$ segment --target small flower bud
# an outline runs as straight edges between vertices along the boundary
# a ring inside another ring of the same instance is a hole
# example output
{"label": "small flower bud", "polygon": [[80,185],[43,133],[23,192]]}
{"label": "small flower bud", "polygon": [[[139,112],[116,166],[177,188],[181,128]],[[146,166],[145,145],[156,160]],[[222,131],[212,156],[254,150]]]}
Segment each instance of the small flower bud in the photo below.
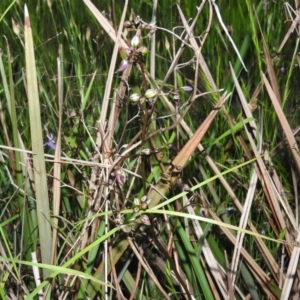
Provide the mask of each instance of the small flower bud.
{"label": "small flower bud", "polygon": [[126,181],[126,175],[124,171],[122,170],[117,170],[115,173],[116,179],[120,186],[122,187]]}
{"label": "small flower bud", "polygon": [[139,51],[142,55],[146,55],[148,52],[148,48],[146,46],[142,46],[138,48],[137,51],[138,53]]}
{"label": "small flower bud", "polygon": [[134,27],[135,27],[133,23],[129,21],[124,22],[124,26],[123,24],[124,28],[125,28],[130,31],[134,29]]}
{"label": "small flower bud", "polygon": [[135,93],[131,95],[129,99],[130,99],[130,101],[134,104],[138,103],[140,99],[140,95],[137,93]]}
{"label": "small flower bud", "polygon": [[138,206],[139,204],[140,206],[140,200],[138,198],[134,198],[134,204]]}
{"label": "small flower bud", "polygon": [[123,215],[119,214],[116,216],[116,217],[115,221],[117,225],[121,225],[124,224],[124,219]]}
{"label": "small flower bud", "polygon": [[147,196],[145,195],[141,197],[143,198],[140,199],[140,202],[146,202],[147,200]]}
{"label": "small flower bud", "polygon": [[180,96],[178,94],[174,94],[173,98],[175,102],[180,102]]}
{"label": "small flower bud", "polygon": [[227,207],[229,208],[225,208],[225,213],[227,216],[232,215],[230,214],[236,210],[234,207]]}
{"label": "small flower bud", "polygon": [[189,186],[187,184],[183,184],[182,189],[183,191],[188,192],[191,190]]}
{"label": "small flower bud", "polygon": [[148,207],[147,203],[142,203],[139,205],[139,209],[142,210],[146,210]]}
{"label": "small flower bud", "polygon": [[146,195],[144,196],[140,199],[140,201],[142,204],[146,204],[146,207],[145,210],[150,203],[151,203],[152,199],[148,198]]}
{"label": "small flower bud", "polygon": [[157,93],[157,90],[155,89],[148,89],[145,94],[145,96],[147,99],[155,97]]}
{"label": "small flower bud", "polygon": [[135,18],[134,22],[135,26],[138,26],[141,22],[141,18],[138,14]]}
{"label": "small flower bud", "polygon": [[200,213],[202,217],[207,217],[207,213],[206,208],[205,210],[204,208],[200,210]]}
{"label": "small flower bud", "polygon": [[140,218],[141,222],[145,225],[149,226],[151,223],[150,222],[150,218],[146,215],[142,215]]}
{"label": "small flower bud", "polygon": [[123,60],[122,60],[117,71],[116,70],[116,74],[118,72],[122,72],[126,70],[129,65],[129,61],[125,59]]}
{"label": "small flower bud", "polygon": [[12,19],[12,25],[14,33],[19,36],[20,34],[20,30],[21,32],[20,27],[18,23],[13,20],[15,19]]}
{"label": "small flower bud", "polygon": [[194,89],[192,87],[188,86],[185,86],[181,87],[181,89],[187,92],[190,92]]}
{"label": "small flower bud", "polygon": [[141,155],[147,155],[145,156],[150,155],[151,151],[149,148],[145,148],[147,149],[142,149],[141,151]]}
{"label": "small flower bud", "polygon": [[138,35],[136,35],[132,38],[131,42],[131,46],[135,48],[137,48],[139,46],[140,42],[140,37],[139,39]]}

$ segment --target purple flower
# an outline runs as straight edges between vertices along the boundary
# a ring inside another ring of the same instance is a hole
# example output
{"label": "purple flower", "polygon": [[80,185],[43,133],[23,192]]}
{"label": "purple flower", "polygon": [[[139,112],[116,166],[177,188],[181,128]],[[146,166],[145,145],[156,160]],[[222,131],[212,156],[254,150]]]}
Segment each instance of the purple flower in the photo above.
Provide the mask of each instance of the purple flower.
{"label": "purple flower", "polygon": [[207,209],[202,209],[201,208],[200,213],[201,216],[206,218],[207,217],[206,210]]}
{"label": "purple flower", "polygon": [[54,141],[54,138],[53,134],[50,134],[50,136],[48,136],[48,143],[47,141],[44,145],[45,148],[47,146],[53,149],[54,150],[56,149],[56,145]]}
{"label": "purple flower", "polygon": [[194,89],[192,87],[188,86],[184,86],[180,88],[187,92],[190,92]]}
{"label": "purple flower", "polygon": [[232,213],[237,210],[233,207],[227,207],[229,208],[225,208],[225,214],[228,216],[232,215],[230,214]]}
{"label": "purple flower", "polygon": [[122,170],[117,170],[115,173],[116,179],[120,186],[122,187],[126,181],[127,177],[126,179],[126,175],[124,171]]}
{"label": "purple flower", "polygon": [[125,59],[123,60],[122,60],[117,71],[114,73],[121,72],[122,72],[126,70],[129,65],[129,61]]}

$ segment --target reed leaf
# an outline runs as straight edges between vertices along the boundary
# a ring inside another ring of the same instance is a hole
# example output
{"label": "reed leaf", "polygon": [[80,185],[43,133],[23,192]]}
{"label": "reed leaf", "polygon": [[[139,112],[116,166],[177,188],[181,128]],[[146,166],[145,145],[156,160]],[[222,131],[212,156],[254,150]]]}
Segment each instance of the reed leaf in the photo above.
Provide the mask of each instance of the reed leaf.
{"label": "reed leaf", "polygon": [[[42,262],[45,264],[51,264],[51,251],[52,247],[50,219],[50,213],[48,191],[44,152],[41,116],[38,90],[36,69],[34,48],[31,25],[27,7],[25,4],[24,13],[25,43],[26,77],[28,97],[31,139],[33,155],[34,181],[39,233],[39,238],[41,250]],[[49,269],[45,268],[43,272],[44,279],[50,275]]]}

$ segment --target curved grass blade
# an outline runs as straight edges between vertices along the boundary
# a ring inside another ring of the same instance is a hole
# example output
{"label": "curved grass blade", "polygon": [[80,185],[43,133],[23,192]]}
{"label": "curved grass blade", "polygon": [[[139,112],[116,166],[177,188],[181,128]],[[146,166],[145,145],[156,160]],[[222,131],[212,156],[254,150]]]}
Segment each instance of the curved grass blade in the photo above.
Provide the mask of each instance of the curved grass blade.
{"label": "curved grass blade", "polygon": [[[107,239],[107,238],[115,233],[120,230],[120,227],[116,227],[110,231],[106,234],[105,234],[82,250],[75,255],[64,264],[60,267],[65,268],[66,268],[73,264],[76,260],[80,258],[86,253]],[[40,290],[48,284],[48,280],[45,280],[25,299],[29,300],[34,299],[34,297],[38,294]],[[51,273],[49,277],[49,279],[51,279],[55,277],[61,273],[56,270],[54,271],[56,272]],[[48,265],[49,266],[45,266],[45,268],[48,268],[48,272],[50,272],[50,270],[54,270],[52,266]],[[94,282],[96,278],[97,279],[101,281],[100,279],[93,276],[93,280]],[[97,292],[100,287],[97,284],[96,288]],[[88,278],[89,275],[85,274],[86,276],[84,277]]]}

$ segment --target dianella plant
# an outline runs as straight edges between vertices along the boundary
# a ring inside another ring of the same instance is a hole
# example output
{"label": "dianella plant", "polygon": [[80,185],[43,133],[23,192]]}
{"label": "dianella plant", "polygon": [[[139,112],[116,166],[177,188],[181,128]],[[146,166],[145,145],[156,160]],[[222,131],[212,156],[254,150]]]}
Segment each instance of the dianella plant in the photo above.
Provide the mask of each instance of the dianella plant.
{"label": "dianella plant", "polygon": [[[15,1],[4,7],[0,23],[7,31],[0,56],[1,83],[0,88],[0,158],[2,163],[0,169],[0,299],[298,299],[300,274],[297,267],[299,258],[298,183],[300,161],[297,134],[299,104],[297,99],[299,66],[299,4],[276,3],[271,1],[187,1],[183,4],[150,2],[130,7],[128,2],[107,4],[106,11],[89,0],[74,2],[49,0],[32,7]],[[172,25],[167,20],[171,15]]]}

